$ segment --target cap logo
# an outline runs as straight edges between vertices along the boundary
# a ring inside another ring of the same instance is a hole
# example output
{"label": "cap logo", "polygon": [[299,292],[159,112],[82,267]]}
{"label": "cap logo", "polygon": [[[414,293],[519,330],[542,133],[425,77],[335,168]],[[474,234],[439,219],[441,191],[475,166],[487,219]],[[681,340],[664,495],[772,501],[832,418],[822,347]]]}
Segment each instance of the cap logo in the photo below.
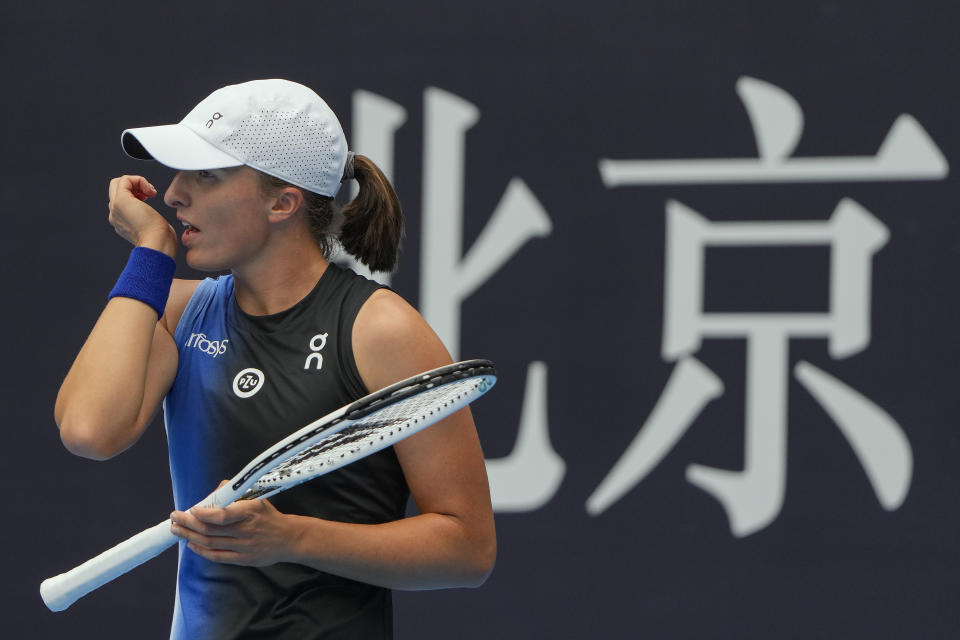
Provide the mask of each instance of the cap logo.
{"label": "cap logo", "polygon": [[215,120],[219,120],[223,117],[221,113],[217,112],[216,111],[206,123],[205,125],[207,128],[211,128]]}

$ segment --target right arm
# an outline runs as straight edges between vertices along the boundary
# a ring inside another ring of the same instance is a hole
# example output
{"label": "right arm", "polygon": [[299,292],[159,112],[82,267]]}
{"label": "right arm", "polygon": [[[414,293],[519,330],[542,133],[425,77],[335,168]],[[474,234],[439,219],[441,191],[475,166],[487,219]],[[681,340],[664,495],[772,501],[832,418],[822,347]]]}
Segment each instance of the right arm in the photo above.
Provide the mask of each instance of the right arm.
{"label": "right arm", "polygon": [[[110,300],[101,314],[60,388],[55,405],[55,417],[64,445],[74,454],[95,459],[106,459],[118,454],[136,442],[152,419],[176,374],[178,359],[173,333],[180,316],[199,281],[174,280],[163,316],[158,319],[156,311],[145,303],[130,298],[116,297]],[[113,179],[110,186],[110,221],[118,233],[136,246],[147,247],[174,256],[177,244],[175,232],[154,209],[141,201],[156,194],[156,190],[144,179],[134,175]]]}

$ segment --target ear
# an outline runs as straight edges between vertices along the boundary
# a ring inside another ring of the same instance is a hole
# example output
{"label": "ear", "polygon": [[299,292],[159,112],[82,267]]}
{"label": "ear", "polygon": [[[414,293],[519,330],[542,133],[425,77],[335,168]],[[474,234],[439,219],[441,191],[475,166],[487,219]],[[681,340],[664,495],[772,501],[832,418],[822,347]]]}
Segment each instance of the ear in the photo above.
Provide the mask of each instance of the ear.
{"label": "ear", "polygon": [[269,222],[282,222],[290,219],[304,204],[304,196],[300,189],[291,186],[282,188],[275,196],[268,217]]}

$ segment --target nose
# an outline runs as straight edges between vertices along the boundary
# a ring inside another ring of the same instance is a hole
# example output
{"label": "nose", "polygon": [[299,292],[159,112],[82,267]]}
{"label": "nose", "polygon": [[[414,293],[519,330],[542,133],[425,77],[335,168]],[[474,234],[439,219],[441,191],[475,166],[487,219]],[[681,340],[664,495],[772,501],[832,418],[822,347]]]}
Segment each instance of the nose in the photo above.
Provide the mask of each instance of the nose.
{"label": "nose", "polygon": [[186,186],[185,176],[183,171],[178,171],[172,180],[164,195],[164,201],[166,205],[172,208],[186,208],[189,204],[189,195]]}

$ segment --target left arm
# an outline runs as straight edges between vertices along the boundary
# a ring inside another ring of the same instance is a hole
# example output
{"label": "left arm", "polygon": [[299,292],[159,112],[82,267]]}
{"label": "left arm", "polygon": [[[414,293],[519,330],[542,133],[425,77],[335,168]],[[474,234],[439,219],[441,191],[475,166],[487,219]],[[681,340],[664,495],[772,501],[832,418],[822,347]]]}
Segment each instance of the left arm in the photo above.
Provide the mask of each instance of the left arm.
{"label": "left arm", "polygon": [[[188,540],[193,551],[213,561],[250,565],[294,562],[348,578],[393,589],[423,589],[480,586],[492,570],[496,552],[494,521],[483,455],[469,409],[464,409],[395,445],[395,450],[420,514],[397,521],[373,525],[344,523],[277,512],[267,500],[237,502],[223,509],[196,509],[172,514],[174,533]],[[425,370],[448,364],[451,360],[443,344],[417,312],[393,292],[380,289],[364,304],[354,324],[353,343],[358,369],[367,388],[372,391]]]}

